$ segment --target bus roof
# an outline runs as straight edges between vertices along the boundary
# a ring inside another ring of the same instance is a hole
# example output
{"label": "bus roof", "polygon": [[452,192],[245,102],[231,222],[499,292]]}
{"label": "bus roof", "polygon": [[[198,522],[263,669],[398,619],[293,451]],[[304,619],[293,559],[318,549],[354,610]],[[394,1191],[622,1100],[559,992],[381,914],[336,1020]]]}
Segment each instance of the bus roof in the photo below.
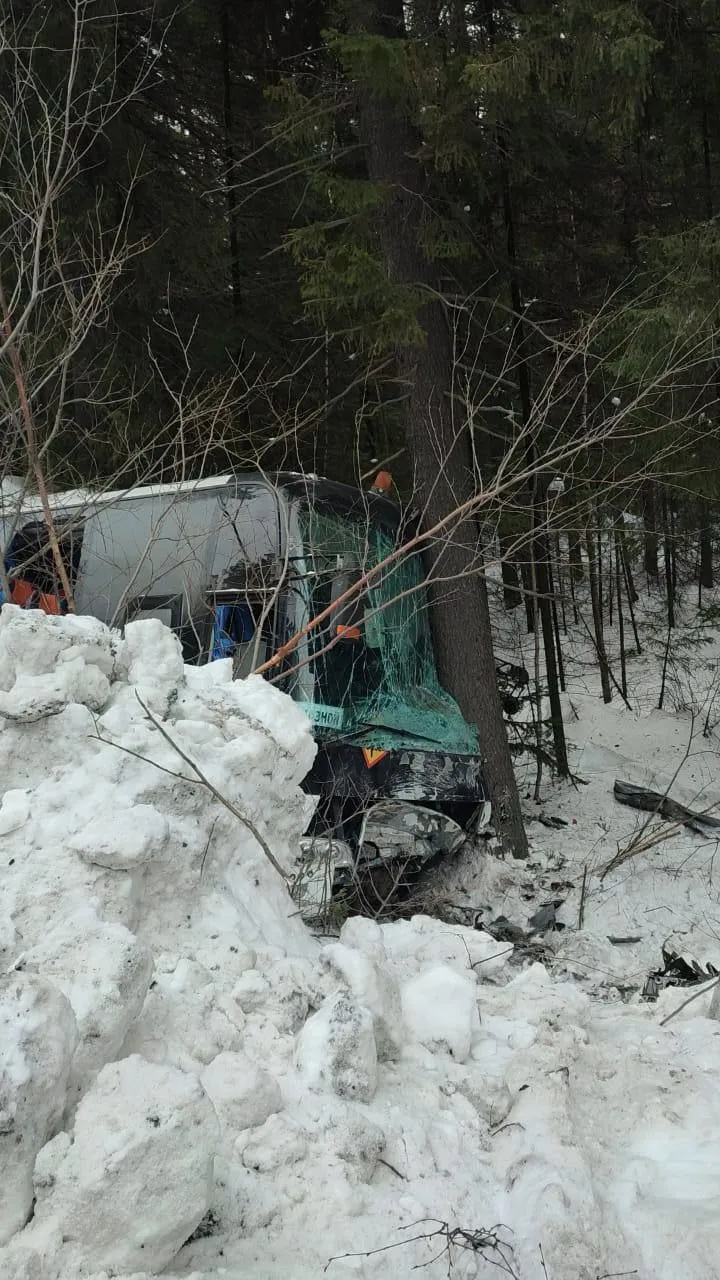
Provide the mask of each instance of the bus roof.
{"label": "bus roof", "polygon": [[[116,504],[128,500],[204,492],[222,491],[237,482],[265,484],[269,488],[277,488],[295,497],[320,498],[343,507],[355,507],[360,499],[372,509],[395,521],[398,516],[398,507],[387,497],[364,492],[358,488],[307,473],[286,471],[269,474],[256,471],[223,474],[197,479],[105,490],[76,489],[48,494],[50,506],[54,510],[73,512],[100,506]],[[0,519],[36,514],[42,510],[40,498],[37,494],[24,495],[15,482],[11,485],[0,485]]]}

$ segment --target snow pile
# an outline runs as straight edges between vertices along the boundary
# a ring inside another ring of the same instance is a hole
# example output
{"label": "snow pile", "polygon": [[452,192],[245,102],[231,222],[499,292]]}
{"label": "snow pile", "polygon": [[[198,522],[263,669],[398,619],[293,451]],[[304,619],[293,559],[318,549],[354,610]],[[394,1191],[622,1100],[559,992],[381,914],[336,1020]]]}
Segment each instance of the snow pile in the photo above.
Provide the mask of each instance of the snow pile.
{"label": "snow pile", "polygon": [[[309,935],[267,853],[290,869],[310,808],[299,786],[315,751],[304,718],[292,703],[257,678],[232,684],[228,664],[185,670],[176,642],[158,622],[130,625],[124,641],[89,620],[47,618],[6,607],[0,616],[0,758],[5,787],[0,814],[0,1276],[9,1280],[142,1280],[160,1274],[180,1280],[315,1280],[322,1275],[379,1280],[384,1277],[471,1280],[500,1273],[526,1280],[587,1280],[627,1272],[643,1280],[715,1280],[720,1246],[720,1024],[707,1018],[710,993],[665,1027],[659,1022],[682,998],[669,990],[652,1006],[551,974],[483,932],[419,916],[390,925],[352,918],[323,946]],[[507,894],[534,872],[492,860],[498,910],[504,877]]]}
{"label": "snow pile", "polygon": [[223,1076],[234,1062],[242,1098],[224,1086],[233,1123],[260,1123],[282,1105],[278,1084],[251,1064],[239,1070],[243,1023],[242,982],[260,961],[269,972],[286,951],[310,957],[315,950],[254,830],[280,864],[289,868],[308,817],[308,800],[298,788],[315,752],[304,718],[288,701],[260,680],[232,683],[229,662],[198,670],[184,669],[177,641],[156,621],[129,625],[124,641],[93,619],[48,617],[8,606],[0,614],[0,757],[5,788],[0,809],[2,858],[0,938],[0,1130],[0,1242],[9,1243],[10,1261],[33,1255],[42,1275],[77,1275],[103,1269],[156,1272],[169,1262],[210,1208],[214,1160],[220,1146]]}

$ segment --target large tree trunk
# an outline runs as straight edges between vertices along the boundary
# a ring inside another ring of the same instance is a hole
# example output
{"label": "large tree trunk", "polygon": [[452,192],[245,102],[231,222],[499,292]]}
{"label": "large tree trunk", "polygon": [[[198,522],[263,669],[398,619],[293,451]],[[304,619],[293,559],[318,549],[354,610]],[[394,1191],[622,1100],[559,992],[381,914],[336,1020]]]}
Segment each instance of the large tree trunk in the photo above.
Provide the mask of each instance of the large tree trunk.
{"label": "large tree trunk", "polygon": [[[431,528],[465,502],[473,493],[473,471],[469,432],[458,425],[451,413],[453,358],[451,337],[443,306],[437,299],[435,274],[420,250],[421,221],[426,191],[425,175],[417,157],[418,139],[401,102],[367,80],[359,84],[359,113],[370,178],[385,187],[386,195],[378,214],[378,234],[391,279],[400,286],[427,287],[429,299],[419,314],[424,337],[423,343],[399,343],[396,348],[398,376],[404,391],[406,437],[425,528]],[[528,851],[495,672],[488,601],[474,517],[454,521],[452,529],[431,545],[427,558],[434,635],[440,677],[445,688],[456,699],[468,721],[477,725],[496,829],[503,844],[517,857],[526,857]],[[404,36],[403,0],[344,0],[350,29],[390,37]]]}

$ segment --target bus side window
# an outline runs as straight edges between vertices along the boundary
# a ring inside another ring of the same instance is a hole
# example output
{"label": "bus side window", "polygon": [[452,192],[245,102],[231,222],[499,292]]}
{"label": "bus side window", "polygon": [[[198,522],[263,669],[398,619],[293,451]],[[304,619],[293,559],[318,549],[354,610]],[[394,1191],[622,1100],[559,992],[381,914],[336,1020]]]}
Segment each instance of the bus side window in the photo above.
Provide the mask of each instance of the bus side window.
{"label": "bus side window", "polygon": [[[5,565],[8,580],[9,600],[23,608],[38,608],[48,614],[60,614],[66,610],[68,604],[63,595],[45,524],[40,520],[33,520],[17,529],[6,552]],[[56,528],[60,553],[72,590],[76,582],[83,534],[83,524],[72,525],[67,520],[59,521]]]}
{"label": "bus side window", "polygon": [[210,656],[211,661],[233,657],[233,674],[235,678],[243,678],[251,673],[255,666],[265,660],[268,642],[264,633],[258,640],[257,628],[264,611],[262,600],[252,600],[245,597],[234,599],[216,599],[213,609],[213,625]]}

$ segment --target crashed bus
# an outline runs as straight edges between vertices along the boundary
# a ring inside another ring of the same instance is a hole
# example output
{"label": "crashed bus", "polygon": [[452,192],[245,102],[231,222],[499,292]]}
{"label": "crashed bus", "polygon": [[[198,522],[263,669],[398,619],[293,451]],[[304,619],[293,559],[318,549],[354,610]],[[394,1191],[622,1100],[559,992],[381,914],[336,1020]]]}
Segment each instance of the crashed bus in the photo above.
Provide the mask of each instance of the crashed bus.
{"label": "crashed bus", "polygon": [[[121,628],[130,620],[159,617],[179,636],[186,663],[231,658],[240,678],[280,654],[285,655],[264,673],[304,708],[319,749],[304,786],[317,801],[312,827],[304,840],[303,891],[308,903],[319,901],[388,866],[414,869],[460,846],[468,830],[484,830],[491,819],[477,732],[438,681],[420,553],[391,556],[409,537],[399,508],[381,492],[366,492],[320,478],[282,472],[271,477],[243,474],[96,494],[73,492],[51,496],[55,525],[77,612]],[[38,500],[4,498],[1,516],[7,588],[14,602],[59,613],[65,608]],[[371,572],[361,592],[351,587]]]}

